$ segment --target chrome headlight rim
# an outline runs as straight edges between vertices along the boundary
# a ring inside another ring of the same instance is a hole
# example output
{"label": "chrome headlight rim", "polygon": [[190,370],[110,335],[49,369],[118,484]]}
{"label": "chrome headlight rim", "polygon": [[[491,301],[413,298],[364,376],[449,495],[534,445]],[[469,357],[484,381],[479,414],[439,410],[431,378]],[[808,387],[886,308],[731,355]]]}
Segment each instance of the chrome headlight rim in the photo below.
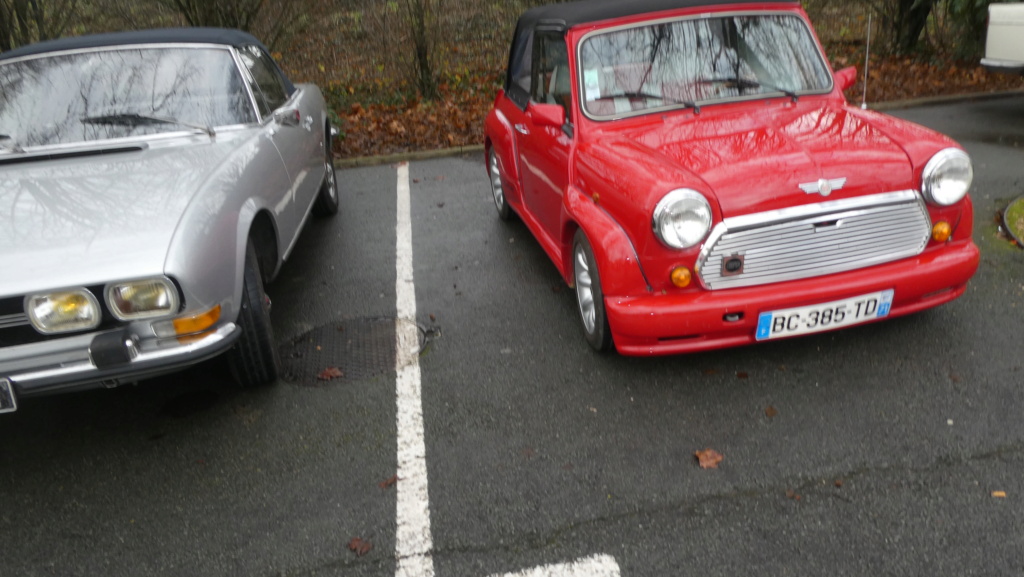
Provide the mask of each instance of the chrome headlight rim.
{"label": "chrome headlight rim", "polygon": [[[921,185],[921,190],[926,199],[933,204],[941,206],[951,206],[961,201],[968,193],[973,180],[973,168],[969,155],[964,151],[958,148],[946,148],[934,154],[922,170]],[[949,175],[951,171],[961,172],[959,184],[951,180],[959,177]]]}
{"label": "chrome headlight rim", "polygon": [[[34,292],[26,295],[23,300],[23,308],[31,326],[38,332],[45,335],[54,335],[90,331],[99,327],[103,318],[103,310],[96,296],[86,287],[72,287],[42,292]],[[88,306],[88,314],[76,322],[65,323],[54,327],[52,323],[48,325],[45,319],[41,318],[39,308],[42,303],[35,301],[40,300],[47,301],[52,303],[72,295],[82,297]]]}
{"label": "chrome headlight rim", "polygon": [[[679,188],[669,192],[656,204],[652,217],[652,228],[655,235],[663,245],[669,248],[681,250],[688,249],[699,245],[707,236],[711,230],[713,217],[710,203],[704,195],[695,190],[687,188]],[[672,220],[677,220],[685,215],[689,215],[691,223],[697,227],[678,235],[678,229],[673,230],[670,226]]]}
{"label": "chrome headlight rim", "polygon": [[[104,288],[104,296],[107,309],[113,317],[120,321],[125,322],[170,317],[180,312],[181,300],[178,287],[171,279],[165,276],[156,276],[110,283]],[[134,288],[144,288],[144,285],[155,285],[161,288],[166,299],[166,303],[162,306],[133,312],[126,312],[118,305],[119,297],[118,293],[121,289]]]}

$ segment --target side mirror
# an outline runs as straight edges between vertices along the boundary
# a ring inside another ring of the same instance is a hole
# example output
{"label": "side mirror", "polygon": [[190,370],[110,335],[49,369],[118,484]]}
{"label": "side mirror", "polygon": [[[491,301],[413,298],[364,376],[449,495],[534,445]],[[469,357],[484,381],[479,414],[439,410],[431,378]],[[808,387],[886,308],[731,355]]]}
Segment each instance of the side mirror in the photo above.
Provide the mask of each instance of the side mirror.
{"label": "side mirror", "polygon": [[301,112],[297,109],[289,108],[287,109],[281,109],[274,112],[273,115],[274,120],[279,124],[285,126],[298,126],[301,121]]}
{"label": "side mirror", "polygon": [[565,110],[562,106],[555,104],[531,103],[529,108],[529,112],[535,124],[560,128],[565,124],[566,120]]}
{"label": "side mirror", "polygon": [[839,87],[840,91],[844,91],[855,85],[857,78],[857,68],[852,66],[851,67],[847,67],[835,72],[834,76],[836,85]]}

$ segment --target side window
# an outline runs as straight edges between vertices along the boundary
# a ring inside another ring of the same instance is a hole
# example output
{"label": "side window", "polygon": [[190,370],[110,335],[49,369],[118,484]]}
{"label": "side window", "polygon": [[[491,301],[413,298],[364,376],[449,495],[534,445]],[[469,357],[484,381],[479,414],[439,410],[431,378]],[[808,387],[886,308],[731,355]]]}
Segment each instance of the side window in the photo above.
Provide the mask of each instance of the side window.
{"label": "side window", "polygon": [[281,77],[269,56],[257,46],[248,46],[239,51],[241,59],[248,70],[251,78],[250,84],[258,105],[261,116],[266,117],[274,110],[282,106],[288,97]]}
{"label": "side window", "polygon": [[518,26],[509,60],[509,65],[505,88],[507,96],[521,109],[526,110],[530,97],[533,34],[531,30],[520,34]]}
{"label": "side window", "polygon": [[531,99],[535,102],[561,105],[566,112],[566,118],[570,118],[571,88],[567,47],[562,33],[553,31],[538,31],[535,36],[533,50],[532,82]]}
{"label": "side window", "polygon": [[520,54],[513,55],[514,65],[518,66],[518,70],[513,71],[511,80],[514,86],[529,94],[531,87],[531,82],[532,54],[530,53],[533,39],[531,34],[519,49]]}

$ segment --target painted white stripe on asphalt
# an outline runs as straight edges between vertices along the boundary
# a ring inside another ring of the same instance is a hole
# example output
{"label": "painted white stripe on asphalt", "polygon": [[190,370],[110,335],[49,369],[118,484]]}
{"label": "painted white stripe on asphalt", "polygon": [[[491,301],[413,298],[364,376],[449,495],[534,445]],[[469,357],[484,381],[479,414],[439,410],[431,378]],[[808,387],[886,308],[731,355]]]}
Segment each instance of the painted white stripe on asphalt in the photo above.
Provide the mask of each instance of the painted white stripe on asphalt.
{"label": "painted white stripe on asphalt", "polygon": [[397,174],[397,199],[396,298],[397,314],[396,325],[397,467],[396,500],[397,529],[396,542],[396,577],[433,577],[434,573],[422,405],[420,368],[418,360],[419,341],[416,320],[416,305],[414,280],[409,175],[408,162],[399,163]]}
{"label": "painted white stripe on asphalt", "polygon": [[528,569],[520,572],[501,575],[494,575],[490,577],[620,577],[620,570],[618,564],[612,556],[606,555],[595,555],[569,563],[550,565]]}
{"label": "painted white stripe on asphalt", "polygon": [[[416,321],[416,304],[414,279],[409,174],[408,162],[401,162],[397,170],[396,278],[396,366],[397,428],[397,494],[396,577],[433,577],[435,573],[433,559],[422,403],[421,376],[419,362],[419,333]],[[596,555],[568,563],[544,566],[494,577],[620,577],[620,570],[614,558],[607,555]]]}

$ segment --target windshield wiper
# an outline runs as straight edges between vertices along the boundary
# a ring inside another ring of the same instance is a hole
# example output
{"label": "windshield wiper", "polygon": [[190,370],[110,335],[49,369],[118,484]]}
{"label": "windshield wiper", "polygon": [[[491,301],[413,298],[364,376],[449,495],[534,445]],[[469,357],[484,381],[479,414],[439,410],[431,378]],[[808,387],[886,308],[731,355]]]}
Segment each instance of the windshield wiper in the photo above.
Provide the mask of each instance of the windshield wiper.
{"label": "windshield wiper", "polygon": [[135,113],[117,113],[111,114],[83,117],[80,122],[91,124],[118,124],[132,126],[159,124],[175,124],[202,131],[212,138],[216,135],[214,129],[208,126],[192,123],[173,118],[150,115],[146,115]]}
{"label": "windshield wiper", "polygon": [[1,150],[13,153],[25,153],[25,150],[13,140],[12,136],[5,134],[0,134],[0,150]]}
{"label": "windshield wiper", "polygon": [[593,99],[593,101],[621,98],[637,98],[654,99],[668,102],[672,104],[679,104],[693,109],[696,114],[700,114],[700,107],[695,102],[686,100],[643,92],[623,92],[614,94],[600,96],[599,98]]}
{"label": "windshield wiper", "polygon": [[800,98],[797,93],[793,91],[751,79],[735,77],[720,77],[718,78],[710,78],[698,80],[699,83],[721,83],[729,85],[740,90],[761,88],[762,87],[772,91],[781,93],[790,98],[795,102]]}

